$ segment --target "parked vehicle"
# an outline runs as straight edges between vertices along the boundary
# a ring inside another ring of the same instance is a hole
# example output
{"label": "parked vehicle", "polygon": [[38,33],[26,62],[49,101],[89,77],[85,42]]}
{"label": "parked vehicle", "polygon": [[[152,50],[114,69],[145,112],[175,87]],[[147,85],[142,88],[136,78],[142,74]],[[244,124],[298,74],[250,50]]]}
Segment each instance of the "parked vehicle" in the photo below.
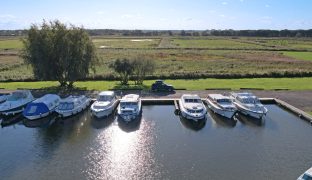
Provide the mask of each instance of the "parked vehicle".
{"label": "parked vehicle", "polygon": [[208,106],[213,112],[230,119],[232,119],[235,114],[237,110],[235,106],[232,101],[232,100],[229,96],[225,96],[221,94],[209,94],[207,98],[207,102]]}
{"label": "parked vehicle", "polygon": [[118,104],[118,100],[114,92],[112,91],[102,91],[104,92],[100,92],[98,96],[96,101],[92,104],[90,110],[91,108],[92,115],[96,116],[98,118],[106,117],[113,113],[116,108]]}
{"label": "parked vehicle", "polygon": [[52,94],[46,94],[40,98],[28,104],[23,112],[24,117],[28,119],[29,120],[36,120],[45,117],[54,112],[56,108],[59,104],[60,102],[60,98],[58,95]]}
{"label": "parked vehicle", "polygon": [[121,98],[119,105],[117,113],[124,121],[129,122],[135,119],[140,115],[142,106],[141,101],[141,97],[140,99],[139,95],[133,94],[129,94]]}
{"label": "parked vehicle", "polygon": [[260,101],[256,96],[251,93],[246,93],[246,92],[244,93],[231,93],[231,95],[233,98],[233,102],[239,112],[243,114],[257,119],[261,119],[264,115],[265,116],[268,110],[262,105]]}
{"label": "parked vehicle", "polygon": [[309,169],[299,177],[298,176],[298,180],[312,180],[312,167]]}
{"label": "parked vehicle", "polygon": [[0,114],[2,114],[6,116],[13,115],[23,112],[24,109],[26,105],[34,100],[34,98],[30,91],[28,90],[20,90],[13,92],[7,99],[4,103],[0,104]]}
{"label": "parked vehicle", "polygon": [[67,117],[75,115],[81,112],[89,106],[91,102],[91,99],[83,95],[77,96],[71,96],[73,95],[61,100],[59,105],[56,109],[56,112],[62,117]]}
{"label": "parked vehicle", "polygon": [[180,98],[179,102],[181,114],[184,118],[196,121],[203,119],[205,119],[207,111],[207,110],[201,99],[198,95],[185,94]]}
{"label": "parked vehicle", "polygon": [[2,94],[4,93],[0,94],[0,103],[2,103],[6,101],[10,95],[11,94]]}
{"label": "parked vehicle", "polygon": [[163,80],[156,80],[158,81],[154,81],[156,82],[152,84],[152,86],[151,90],[154,91],[167,91],[171,92],[174,91],[174,87],[171,85],[164,83]]}

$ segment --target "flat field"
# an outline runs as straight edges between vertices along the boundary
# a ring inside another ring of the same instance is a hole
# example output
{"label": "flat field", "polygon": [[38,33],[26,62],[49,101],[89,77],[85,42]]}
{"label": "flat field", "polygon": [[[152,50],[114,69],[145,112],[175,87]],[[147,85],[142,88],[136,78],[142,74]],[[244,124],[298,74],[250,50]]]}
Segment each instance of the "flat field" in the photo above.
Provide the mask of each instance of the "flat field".
{"label": "flat field", "polygon": [[[290,76],[294,75],[299,76],[305,76],[312,73],[312,54],[312,39],[306,38],[277,38],[217,37],[110,37],[107,36],[103,37],[91,37],[98,51],[101,60],[96,69],[96,73],[90,75],[89,79],[106,79],[109,77],[116,77],[116,74],[109,68],[109,64],[118,58],[132,58],[140,55],[144,55],[156,61],[156,70],[152,78],[194,78],[217,77],[221,76],[228,77],[273,77]],[[26,65],[18,56],[22,46],[21,37],[14,38],[0,37],[0,81],[10,80],[17,81],[28,79],[34,79],[31,67]]]}

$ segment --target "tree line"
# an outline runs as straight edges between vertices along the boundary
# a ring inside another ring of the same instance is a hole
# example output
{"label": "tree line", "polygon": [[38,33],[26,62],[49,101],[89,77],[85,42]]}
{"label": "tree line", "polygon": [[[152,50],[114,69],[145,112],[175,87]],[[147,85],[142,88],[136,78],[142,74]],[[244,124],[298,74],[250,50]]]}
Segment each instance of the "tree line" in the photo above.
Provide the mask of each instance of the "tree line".
{"label": "tree line", "polygon": [[[125,30],[103,29],[86,29],[87,33],[92,36],[229,36],[238,37],[242,36],[247,37],[312,37],[312,29],[306,30],[286,30],[288,29],[282,30],[230,30],[232,29],[226,30],[169,30]],[[26,36],[29,30],[0,30],[0,36]]]}
{"label": "tree line", "polygon": [[[95,72],[99,59],[94,45],[88,33],[81,27],[77,27],[73,25],[68,26],[56,20],[48,22],[44,21],[41,25],[37,25],[33,24],[27,32],[26,38],[23,41],[23,48],[20,55],[26,63],[32,66],[34,75],[37,80],[54,80],[59,82],[61,87],[72,87],[74,82],[78,80],[82,80],[88,77],[91,72]],[[118,59],[109,66],[120,76],[120,81],[122,85],[127,85],[130,77],[135,80],[136,85],[142,85],[146,75],[154,72],[155,67],[155,63],[153,60],[149,60],[146,56],[141,55],[132,59]]]}

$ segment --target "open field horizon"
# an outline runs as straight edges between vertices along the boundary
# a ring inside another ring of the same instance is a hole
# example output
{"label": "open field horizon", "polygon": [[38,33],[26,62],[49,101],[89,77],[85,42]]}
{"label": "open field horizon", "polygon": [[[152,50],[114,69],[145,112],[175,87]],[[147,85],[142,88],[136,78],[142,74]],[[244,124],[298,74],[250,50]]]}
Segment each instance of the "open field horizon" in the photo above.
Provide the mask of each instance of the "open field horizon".
{"label": "open field horizon", "polygon": [[[102,36],[93,36],[91,37],[101,59],[96,68],[96,74],[90,74],[88,79],[93,80],[117,79],[117,76],[109,66],[115,59],[122,58],[133,58],[142,55],[156,61],[156,71],[149,79],[165,78],[163,79],[181,79],[214,77],[229,78],[254,77],[307,77],[312,76],[312,38],[276,38],[242,37],[184,37],[180,36],[166,37],[158,36],[146,37]],[[0,37],[0,81],[5,81],[9,80],[14,81],[35,80],[30,66],[26,65],[23,60],[19,57],[19,53],[22,47],[21,37],[16,38]]]}

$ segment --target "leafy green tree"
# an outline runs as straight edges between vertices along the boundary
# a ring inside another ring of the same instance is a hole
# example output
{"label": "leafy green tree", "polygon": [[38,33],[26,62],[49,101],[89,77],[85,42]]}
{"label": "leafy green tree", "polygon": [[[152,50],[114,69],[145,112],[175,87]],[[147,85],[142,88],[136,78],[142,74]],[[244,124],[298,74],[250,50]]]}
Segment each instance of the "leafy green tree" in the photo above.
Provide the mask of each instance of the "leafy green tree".
{"label": "leafy green tree", "polygon": [[23,42],[24,46],[21,55],[25,62],[32,66],[35,78],[39,80],[56,80],[60,82],[61,86],[67,86],[71,87],[75,81],[87,77],[91,70],[95,71],[95,66],[98,61],[98,58],[96,54],[96,49],[86,31],[80,27],[76,27],[72,25],[68,26],[57,20],[48,22],[44,21],[40,26],[33,24],[27,34],[26,38]]}
{"label": "leafy green tree", "polygon": [[115,72],[119,74],[120,78],[120,81],[122,85],[127,85],[130,77],[133,72],[134,68],[133,67],[133,63],[128,59],[118,59],[114,61],[114,63],[110,65],[110,69],[111,67]]}
{"label": "leafy green tree", "polygon": [[139,56],[132,60],[133,68],[133,75],[135,82],[135,84],[140,85],[142,85],[144,80],[146,76],[146,75],[151,74],[155,71],[155,61],[147,58],[146,56]]}

